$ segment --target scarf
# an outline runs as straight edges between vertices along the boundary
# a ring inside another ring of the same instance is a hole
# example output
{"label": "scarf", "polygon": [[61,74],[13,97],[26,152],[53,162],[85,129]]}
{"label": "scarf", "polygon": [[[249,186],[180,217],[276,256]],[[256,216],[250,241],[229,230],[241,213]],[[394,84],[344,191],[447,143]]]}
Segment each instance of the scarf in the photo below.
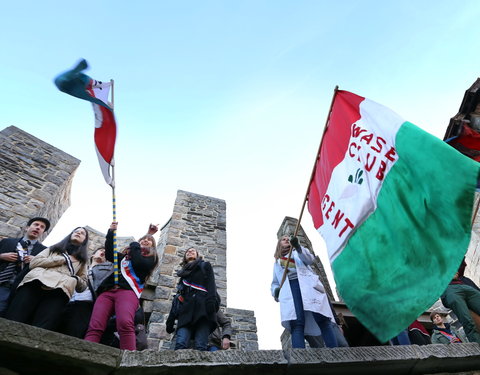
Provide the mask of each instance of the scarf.
{"label": "scarf", "polygon": [[181,270],[177,271],[177,276],[183,278],[188,277],[190,274],[197,266],[202,260],[203,259],[197,259],[194,261],[192,261],[183,266]]}

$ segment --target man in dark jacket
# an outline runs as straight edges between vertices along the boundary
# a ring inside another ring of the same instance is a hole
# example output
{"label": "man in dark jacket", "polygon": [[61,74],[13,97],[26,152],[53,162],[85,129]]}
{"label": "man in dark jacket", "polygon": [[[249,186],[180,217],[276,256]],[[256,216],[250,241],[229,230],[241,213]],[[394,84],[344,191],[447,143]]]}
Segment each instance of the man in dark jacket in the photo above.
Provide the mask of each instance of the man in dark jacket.
{"label": "man in dark jacket", "polygon": [[230,348],[230,340],[232,333],[231,321],[224,314],[221,310],[218,310],[216,314],[217,316],[217,328],[209,335],[208,342],[208,351],[226,350]]}
{"label": "man in dark jacket", "polygon": [[28,266],[32,258],[46,248],[46,247],[37,240],[50,228],[50,222],[46,218],[38,217],[34,217],[28,221],[24,236],[20,238],[6,238],[0,241],[0,316],[3,316],[7,308],[10,297],[12,291],[14,291],[28,271]]}

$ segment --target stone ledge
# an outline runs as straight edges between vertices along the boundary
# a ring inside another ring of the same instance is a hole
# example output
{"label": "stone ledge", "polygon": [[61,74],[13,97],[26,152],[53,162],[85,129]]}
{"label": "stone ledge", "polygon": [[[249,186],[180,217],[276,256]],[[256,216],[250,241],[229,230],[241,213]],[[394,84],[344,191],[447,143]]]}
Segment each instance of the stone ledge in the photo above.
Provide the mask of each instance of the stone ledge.
{"label": "stone ledge", "polygon": [[189,375],[204,374],[254,375],[285,374],[369,374],[456,374],[480,370],[480,345],[475,343],[446,345],[358,347],[354,348],[319,349],[291,349],[287,351],[273,350],[248,351],[232,350],[209,353],[191,350],[175,351],[158,351],[148,350],[140,352],[123,351],[22,324],[0,319],[0,373],[19,374],[79,375],[158,374],[175,374],[188,372]]}
{"label": "stone ledge", "polygon": [[157,351],[149,350],[140,352],[125,352],[121,362],[119,370],[115,374],[140,374],[144,375],[153,374],[171,374],[186,373],[187,370],[189,374],[224,374],[228,373],[229,375],[250,373],[251,374],[282,373],[288,364],[281,350],[262,351],[245,351],[235,350],[212,352],[200,352],[195,350],[165,351]]}
{"label": "stone ledge", "polygon": [[443,344],[420,346],[416,345],[404,346],[387,346],[322,349],[290,349],[285,352],[290,368],[300,374],[310,374],[310,368],[322,369],[322,374],[387,374],[391,375],[398,374],[433,374],[441,372],[446,373],[455,373],[462,371],[480,370],[480,345],[476,343],[444,345]]}
{"label": "stone ledge", "polygon": [[121,360],[122,352],[121,350],[103,345],[92,343],[72,337],[0,318],[0,374],[5,368],[20,374],[66,374],[70,375],[83,374],[109,374],[117,367]]}

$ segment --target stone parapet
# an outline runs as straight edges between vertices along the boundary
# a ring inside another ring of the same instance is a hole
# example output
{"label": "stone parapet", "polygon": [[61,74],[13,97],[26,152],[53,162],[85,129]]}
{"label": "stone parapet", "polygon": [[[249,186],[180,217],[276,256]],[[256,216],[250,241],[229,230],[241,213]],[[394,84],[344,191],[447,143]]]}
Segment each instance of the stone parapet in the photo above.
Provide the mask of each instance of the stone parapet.
{"label": "stone parapet", "polygon": [[249,351],[235,350],[212,352],[201,352],[193,350],[171,351],[124,351],[74,338],[23,324],[0,319],[0,373],[14,375],[26,374],[73,375],[137,375],[161,374],[168,375],[176,375],[180,373],[218,375],[224,374],[235,375],[267,375],[286,374],[299,375],[322,374],[329,375],[352,374],[366,375],[427,374],[476,374],[480,368],[480,345],[476,343],[444,345],[363,347],[326,349],[302,349]]}
{"label": "stone parapet", "polygon": [[253,312],[254,311],[230,308],[225,309],[225,316],[231,319],[233,332],[231,339],[235,349],[251,351],[249,350],[258,350],[258,341],[256,319]]}

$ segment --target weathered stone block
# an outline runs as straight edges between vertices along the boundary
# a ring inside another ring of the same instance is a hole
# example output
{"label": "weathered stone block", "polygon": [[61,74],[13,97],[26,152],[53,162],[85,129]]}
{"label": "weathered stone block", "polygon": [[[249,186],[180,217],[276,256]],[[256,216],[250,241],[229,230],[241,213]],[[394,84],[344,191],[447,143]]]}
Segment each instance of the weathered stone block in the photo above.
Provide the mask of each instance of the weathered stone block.
{"label": "weathered stone block", "polygon": [[168,314],[171,308],[171,301],[157,300],[156,299],[153,303],[153,311],[156,311],[160,313],[167,314]]}

